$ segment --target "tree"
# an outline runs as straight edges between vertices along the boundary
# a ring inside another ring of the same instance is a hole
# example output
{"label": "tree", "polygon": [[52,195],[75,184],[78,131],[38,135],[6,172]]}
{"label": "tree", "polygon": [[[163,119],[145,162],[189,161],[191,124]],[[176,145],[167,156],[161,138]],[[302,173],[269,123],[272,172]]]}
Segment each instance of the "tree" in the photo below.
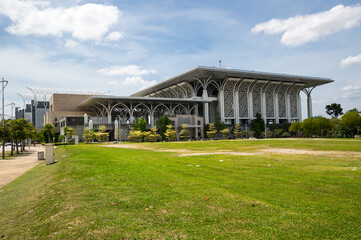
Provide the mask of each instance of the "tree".
{"label": "tree", "polygon": [[165,133],[164,133],[166,140],[171,141],[175,141],[177,137],[176,132],[173,128],[173,127],[170,123],[168,126],[167,124],[167,129]]}
{"label": "tree", "polygon": [[71,142],[73,141],[72,137],[75,135],[75,131],[74,128],[66,126],[65,128],[64,126],[64,134],[66,138],[67,142]]}
{"label": "tree", "polygon": [[229,128],[224,128],[226,129],[223,129],[220,131],[222,134],[223,139],[227,139],[230,131]]}
{"label": "tree", "polygon": [[96,138],[99,143],[106,142],[109,135],[110,134],[106,132],[107,129],[105,125],[102,125],[99,127],[99,131],[95,133],[95,136]]}
{"label": "tree", "polygon": [[164,116],[159,118],[156,123],[156,125],[159,130],[159,134],[161,135],[162,139],[166,139],[166,138],[165,134],[168,128],[167,126],[172,124],[172,121],[170,120],[166,114]]}
{"label": "tree", "polygon": [[83,134],[83,138],[86,143],[91,143],[89,142],[95,138],[94,130],[93,129],[85,128]]}
{"label": "tree", "polygon": [[317,135],[318,136],[325,136],[331,131],[333,126],[331,120],[321,116],[317,116],[317,117],[308,118],[303,121],[302,125],[304,134],[310,137],[313,136]]}
{"label": "tree", "polygon": [[255,136],[256,138],[260,138],[265,124],[261,114],[259,113],[256,114],[256,119],[253,119],[251,122],[251,130],[254,131]]}
{"label": "tree", "polygon": [[354,111],[350,112],[351,111],[347,112],[341,117],[341,118],[339,122],[341,130],[341,132],[345,135],[352,137],[353,137],[357,134],[359,134],[359,131],[361,127],[361,117],[359,113]]}
{"label": "tree", "polygon": [[9,125],[7,121],[4,124],[3,120],[0,124],[0,134],[2,142],[2,159],[6,158],[5,157],[5,145],[7,141],[10,137]]}
{"label": "tree", "polygon": [[298,136],[299,137],[303,130],[303,126],[302,122],[297,121],[293,123],[292,123],[290,127],[289,128],[289,132],[290,132]]}
{"label": "tree", "polygon": [[154,142],[156,142],[158,138],[160,135],[156,132],[159,130],[155,127],[154,127],[150,129],[151,133],[149,137],[149,141]]}
{"label": "tree", "polygon": [[180,132],[180,136],[184,142],[185,141],[189,139],[189,137],[188,124],[182,124],[182,130]]}
{"label": "tree", "polygon": [[53,139],[55,133],[55,129],[52,124],[45,124],[41,131],[45,141],[49,143],[51,142],[51,139]]}
{"label": "tree", "polygon": [[341,105],[336,103],[333,103],[329,105],[326,105],[326,113],[332,117],[332,118],[336,118],[344,113],[342,111]]}
{"label": "tree", "polygon": [[221,121],[221,117],[219,112],[217,112],[216,114],[215,123],[214,121],[214,126],[217,131],[218,132],[219,132],[227,127],[226,126],[224,123],[224,122]]}
{"label": "tree", "polygon": [[236,139],[241,137],[242,133],[240,124],[235,124],[234,127],[233,132],[234,136]]}
{"label": "tree", "polygon": [[134,123],[134,130],[138,130],[139,131],[144,132],[148,129],[146,129],[147,125],[147,123],[144,118],[143,116],[142,118],[140,118],[136,119],[136,123]]}
{"label": "tree", "polygon": [[217,131],[215,127],[215,124],[214,123],[210,123],[209,126],[209,131],[206,132],[208,138],[213,139],[215,138]]}
{"label": "tree", "polygon": [[139,130],[136,130],[133,128],[132,127],[129,133],[128,138],[129,141],[140,142],[143,140],[144,136],[143,132]]}

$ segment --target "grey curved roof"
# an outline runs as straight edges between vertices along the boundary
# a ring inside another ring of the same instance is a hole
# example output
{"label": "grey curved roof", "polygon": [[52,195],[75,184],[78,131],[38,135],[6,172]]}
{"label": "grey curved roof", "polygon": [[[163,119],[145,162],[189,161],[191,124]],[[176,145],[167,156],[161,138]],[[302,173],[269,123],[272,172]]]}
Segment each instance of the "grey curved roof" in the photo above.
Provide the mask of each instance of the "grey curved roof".
{"label": "grey curved roof", "polygon": [[283,82],[298,83],[304,84],[305,88],[310,87],[314,87],[325,84],[333,82],[333,80],[326,78],[313,77],[305,76],[284,74],[263,72],[232,69],[217,67],[213,67],[199,66],[195,68],[162,82],[143,90],[133,94],[130,96],[139,97],[144,96],[153,92],[155,92],[181,82],[185,81],[189,82],[193,82],[195,78],[201,79],[211,77],[215,80],[222,80],[230,77],[237,78],[253,79],[262,80]]}

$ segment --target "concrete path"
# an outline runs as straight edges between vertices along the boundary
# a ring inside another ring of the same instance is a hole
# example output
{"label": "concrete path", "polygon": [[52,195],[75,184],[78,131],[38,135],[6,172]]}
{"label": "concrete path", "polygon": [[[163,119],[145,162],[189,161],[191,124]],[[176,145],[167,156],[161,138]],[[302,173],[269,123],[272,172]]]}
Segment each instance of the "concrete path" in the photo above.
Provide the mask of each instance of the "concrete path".
{"label": "concrete path", "polygon": [[25,173],[25,172],[34,167],[42,161],[38,161],[38,151],[44,151],[44,147],[42,146],[38,146],[36,147],[31,147],[30,150],[27,146],[26,151],[15,157],[11,159],[0,159],[0,188],[1,188],[12,181]]}

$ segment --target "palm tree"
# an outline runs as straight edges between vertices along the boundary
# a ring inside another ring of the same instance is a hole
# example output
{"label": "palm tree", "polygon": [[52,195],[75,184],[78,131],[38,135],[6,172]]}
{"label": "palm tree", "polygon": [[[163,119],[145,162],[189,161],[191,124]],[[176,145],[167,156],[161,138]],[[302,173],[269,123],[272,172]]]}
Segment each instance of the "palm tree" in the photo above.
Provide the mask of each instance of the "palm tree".
{"label": "palm tree", "polygon": [[54,136],[55,130],[55,129],[52,124],[45,124],[42,130],[42,133],[44,137],[45,142],[47,139],[48,141],[46,142],[50,143],[51,142],[50,139]]}

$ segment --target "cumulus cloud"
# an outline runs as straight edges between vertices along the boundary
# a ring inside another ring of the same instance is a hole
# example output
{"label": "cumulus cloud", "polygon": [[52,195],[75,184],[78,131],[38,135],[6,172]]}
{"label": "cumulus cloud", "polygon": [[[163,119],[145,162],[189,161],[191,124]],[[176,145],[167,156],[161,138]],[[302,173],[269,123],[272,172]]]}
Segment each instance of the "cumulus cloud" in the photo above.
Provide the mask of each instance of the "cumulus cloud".
{"label": "cumulus cloud", "polygon": [[143,89],[150,86],[155,84],[156,82],[155,80],[149,81],[144,80],[142,77],[138,76],[128,76],[128,78],[127,76],[123,82],[122,80],[122,84],[125,85],[138,85],[142,86],[142,90]]}
{"label": "cumulus cloud", "polygon": [[344,99],[359,99],[361,96],[361,79],[357,80],[348,81],[348,84],[341,89],[341,98]]}
{"label": "cumulus cloud", "polygon": [[67,40],[65,44],[65,46],[69,48],[73,48],[77,46],[79,43],[75,41],[70,39],[71,40]]}
{"label": "cumulus cloud", "polygon": [[278,34],[283,33],[281,40],[282,44],[293,47],[305,44],[312,41],[316,41],[325,36],[347,29],[358,26],[361,19],[361,5],[349,6],[338,5],[327,11],[313,14],[303,15],[299,15],[286,19],[272,19],[269,21],[258,24],[250,30],[254,33],[264,32],[266,34]]}
{"label": "cumulus cloud", "polygon": [[98,73],[102,74],[100,75],[115,76],[127,75],[134,76],[139,76],[152,74],[156,73],[156,70],[152,69],[144,69],[136,65],[130,65],[126,66],[114,66],[98,70]]}
{"label": "cumulus cloud", "polygon": [[112,32],[108,34],[108,35],[105,39],[105,40],[110,41],[116,41],[120,39],[124,38],[124,33],[120,32]]}
{"label": "cumulus cloud", "polygon": [[349,56],[346,58],[341,60],[340,65],[341,68],[343,68],[347,67],[351,65],[357,64],[361,64],[361,53],[360,55],[354,56]]}
{"label": "cumulus cloud", "polygon": [[108,81],[108,85],[118,85],[118,81],[114,80],[110,81]]}
{"label": "cumulus cloud", "polygon": [[70,33],[72,37],[81,40],[91,40],[100,41],[105,34],[109,31],[110,27],[117,23],[118,19],[121,14],[117,7],[113,6],[89,3],[87,4],[66,8],[59,7],[57,8],[53,8],[49,7],[50,3],[47,1],[31,1],[7,0],[5,1],[0,1],[0,14],[8,16],[12,22],[12,25],[8,26],[6,29],[9,33],[22,36],[23,35],[34,35],[47,36],[49,35],[59,37],[66,33]]}

